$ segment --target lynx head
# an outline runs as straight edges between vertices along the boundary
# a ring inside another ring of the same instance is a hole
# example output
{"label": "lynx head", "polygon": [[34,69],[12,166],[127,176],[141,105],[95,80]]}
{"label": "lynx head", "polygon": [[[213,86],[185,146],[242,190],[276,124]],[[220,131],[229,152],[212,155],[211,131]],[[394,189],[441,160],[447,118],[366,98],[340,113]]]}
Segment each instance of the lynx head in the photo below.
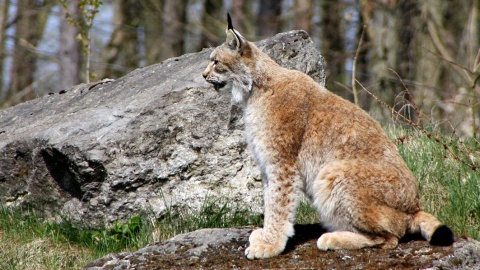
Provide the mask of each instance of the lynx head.
{"label": "lynx head", "polygon": [[210,63],[202,74],[206,81],[212,84],[216,90],[228,85],[231,89],[232,93],[232,99],[234,103],[243,103],[248,97],[252,89],[253,81],[251,71],[246,63],[251,62],[252,46],[238,31],[233,28],[231,19],[229,14],[227,14],[228,25],[226,32],[227,35],[226,42],[215,49],[210,56]]}

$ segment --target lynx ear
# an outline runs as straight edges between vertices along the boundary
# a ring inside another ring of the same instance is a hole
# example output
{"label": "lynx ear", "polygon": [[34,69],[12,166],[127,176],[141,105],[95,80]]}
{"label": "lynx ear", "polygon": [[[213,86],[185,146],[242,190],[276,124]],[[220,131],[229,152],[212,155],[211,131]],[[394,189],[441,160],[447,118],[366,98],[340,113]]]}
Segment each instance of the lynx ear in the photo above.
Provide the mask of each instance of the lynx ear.
{"label": "lynx ear", "polygon": [[238,31],[234,29],[232,23],[231,18],[229,13],[227,13],[227,21],[228,23],[226,31],[227,36],[226,41],[227,44],[230,49],[238,51],[240,53],[242,53],[244,44],[245,43],[242,36],[238,33]]}

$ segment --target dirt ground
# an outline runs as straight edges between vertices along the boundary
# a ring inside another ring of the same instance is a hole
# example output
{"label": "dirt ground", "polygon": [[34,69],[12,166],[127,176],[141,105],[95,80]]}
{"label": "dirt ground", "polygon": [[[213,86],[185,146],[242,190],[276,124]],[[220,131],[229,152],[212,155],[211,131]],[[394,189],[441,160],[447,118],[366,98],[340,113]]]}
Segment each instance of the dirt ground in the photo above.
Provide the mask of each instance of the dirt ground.
{"label": "dirt ground", "polygon": [[[182,244],[176,246],[173,253],[171,248],[174,242],[157,243],[150,246],[148,251],[133,253],[122,253],[100,259],[88,265],[85,269],[112,269],[116,266],[122,266],[114,269],[370,269],[466,269],[479,269],[476,260],[480,259],[480,254],[475,254],[472,267],[465,267],[464,258],[455,257],[454,251],[464,244],[472,240],[457,238],[455,246],[445,247],[430,246],[425,240],[412,236],[403,239],[397,248],[390,250],[372,248],[353,251],[321,251],[316,248],[316,241],[323,231],[318,225],[296,225],[296,236],[289,241],[286,249],[280,256],[269,259],[249,261],[245,258],[244,253],[248,240],[248,236],[253,228],[243,228],[240,234],[218,245],[208,244],[205,248],[200,250],[195,242],[190,242],[182,237]],[[474,241],[476,247],[470,253],[480,251],[478,242]],[[448,264],[437,262],[448,260]]]}

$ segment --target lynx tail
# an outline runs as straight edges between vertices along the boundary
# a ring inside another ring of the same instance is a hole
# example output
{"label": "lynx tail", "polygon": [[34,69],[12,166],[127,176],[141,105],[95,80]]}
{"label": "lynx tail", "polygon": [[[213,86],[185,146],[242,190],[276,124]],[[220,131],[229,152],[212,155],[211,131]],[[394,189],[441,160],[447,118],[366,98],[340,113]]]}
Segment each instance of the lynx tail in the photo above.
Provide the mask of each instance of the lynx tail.
{"label": "lynx tail", "polygon": [[436,218],[430,214],[423,211],[418,211],[413,217],[411,232],[416,233],[420,233],[431,245],[442,246],[447,246],[451,245],[454,241],[454,235],[450,228],[444,225]]}

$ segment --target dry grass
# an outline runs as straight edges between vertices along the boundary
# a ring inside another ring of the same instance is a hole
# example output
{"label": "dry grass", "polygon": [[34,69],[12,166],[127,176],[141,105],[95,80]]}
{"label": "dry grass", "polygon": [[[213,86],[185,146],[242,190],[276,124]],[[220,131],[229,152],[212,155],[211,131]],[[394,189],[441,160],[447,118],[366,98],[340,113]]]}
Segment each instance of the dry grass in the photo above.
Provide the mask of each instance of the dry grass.
{"label": "dry grass", "polygon": [[13,237],[7,237],[2,233],[0,245],[0,252],[2,255],[0,262],[1,269],[31,269],[40,270],[63,269],[81,269],[87,263],[95,259],[92,251],[84,247],[75,246],[68,243],[64,243],[56,242],[48,238],[36,238],[26,242],[21,242]]}

